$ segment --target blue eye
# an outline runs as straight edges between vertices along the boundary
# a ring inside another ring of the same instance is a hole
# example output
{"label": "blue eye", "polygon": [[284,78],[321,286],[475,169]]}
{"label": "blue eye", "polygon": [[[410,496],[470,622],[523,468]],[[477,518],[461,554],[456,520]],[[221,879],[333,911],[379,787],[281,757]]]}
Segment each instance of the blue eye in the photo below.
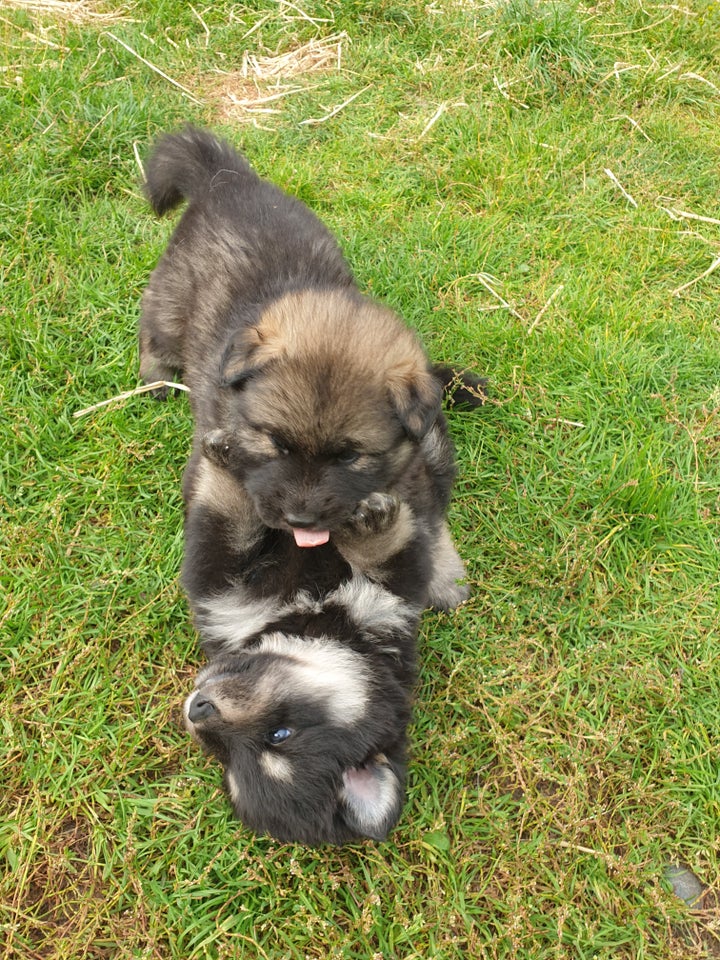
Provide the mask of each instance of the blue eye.
{"label": "blue eye", "polygon": [[282,727],[269,732],[267,736],[268,742],[273,745],[277,745],[287,740],[292,735],[293,731],[290,729]]}
{"label": "blue eye", "polygon": [[346,465],[354,463],[360,458],[360,452],[349,449],[338,454],[337,457],[338,462]]}

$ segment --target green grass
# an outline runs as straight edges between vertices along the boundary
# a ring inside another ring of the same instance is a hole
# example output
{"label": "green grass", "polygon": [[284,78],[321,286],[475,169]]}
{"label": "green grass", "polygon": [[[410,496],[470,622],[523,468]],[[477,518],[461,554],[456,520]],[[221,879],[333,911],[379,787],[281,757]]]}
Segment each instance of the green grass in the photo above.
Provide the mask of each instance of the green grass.
{"label": "green grass", "polygon": [[[2,564],[3,730],[0,910],[4,958],[482,958],[597,960],[718,956],[720,919],[711,896],[703,913],[689,913],[662,882],[665,864],[682,860],[717,891],[720,880],[720,444],[720,271],[707,274],[720,246],[720,13],[715,3],[433,2],[416,0],[188,5],[140,2],[113,11],[125,19],[81,21],[1,3],[0,347]],[[137,161],[157,134],[189,121],[213,126],[244,149],[258,170],[305,200],[336,231],[363,287],[393,306],[420,330],[433,357],[466,365],[490,376],[493,399],[483,412],[450,414],[461,470],[450,519],[475,590],[462,610],[424,618],[408,799],[401,823],[387,843],[315,851],[254,837],[229,817],[217,765],[203,757],[183,732],[179,711],[201,659],[177,579],[182,549],[180,481],[192,431],[185,397],[160,405],[139,397],[74,420],[71,413],[136,385],[135,333],[141,292],[172,227],[154,220],[139,194]],[[272,113],[245,113],[222,95],[222,82],[238,98],[275,92],[238,77],[244,54],[271,57],[343,31],[341,67],[287,78]],[[110,33],[194,94],[198,104],[110,37]],[[360,93],[331,119],[315,121]]]}

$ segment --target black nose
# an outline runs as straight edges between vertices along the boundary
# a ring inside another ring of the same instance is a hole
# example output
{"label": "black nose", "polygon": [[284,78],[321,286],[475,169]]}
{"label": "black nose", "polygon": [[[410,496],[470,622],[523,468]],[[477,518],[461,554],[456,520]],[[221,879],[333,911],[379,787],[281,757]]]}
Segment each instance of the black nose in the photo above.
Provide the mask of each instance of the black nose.
{"label": "black nose", "polygon": [[188,717],[191,722],[197,722],[206,719],[217,711],[215,704],[209,699],[198,692],[192,699],[188,707]]}
{"label": "black nose", "polygon": [[306,514],[286,514],[285,519],[290,527],[302,529],[306,529],[314,527],[317,523],[317,519]]}

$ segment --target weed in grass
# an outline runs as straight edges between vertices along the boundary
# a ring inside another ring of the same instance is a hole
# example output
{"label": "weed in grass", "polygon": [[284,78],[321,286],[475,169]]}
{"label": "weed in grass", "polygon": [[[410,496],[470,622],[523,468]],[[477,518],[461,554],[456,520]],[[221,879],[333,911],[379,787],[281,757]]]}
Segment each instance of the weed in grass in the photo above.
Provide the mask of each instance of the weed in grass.
{"label": "weed in grass", "polygon": [[512,0],[501,6],[499,29],[504,35],[504,51],[514,61],[523,60],[527,70],[539,76],[554,88],[564,74],[569,82],[586,78],[594,68],[596,56],[590,39],[589,26],[590,18],[578,3],[558,2],[541,3],[534,0]]}

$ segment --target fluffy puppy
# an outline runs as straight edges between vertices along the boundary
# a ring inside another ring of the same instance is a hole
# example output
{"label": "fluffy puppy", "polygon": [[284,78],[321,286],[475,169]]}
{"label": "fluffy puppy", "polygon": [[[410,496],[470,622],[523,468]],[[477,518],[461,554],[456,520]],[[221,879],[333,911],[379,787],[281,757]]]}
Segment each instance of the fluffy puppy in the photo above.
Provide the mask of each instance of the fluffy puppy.
{"label": "fluffy puppy", "polygon": [[[399,817],[404,797],[407,727],[410,718],[415,665],[415,642],[422,605],[409,602],[353,570],[332,541],[311,550],[300,550],[284,531],[269,531],[259,539],[248,566],[226,568],[229,557],[221,550],[218,570],[191,571],[198,589],[193,606],[195,621],[209,664],[199,673],[195,691],[185,703],[186,727],[199,744],[223,763],[225,785],[237,817],[252,829],[286,841],[339,844],[366,837],[384,839]],[[369,539],[377,561],[383,542],[392,545],[402,505],[393,496],[377,493],[361,502],[344,531],[357,550]],[[223,467],[219,473],[226,513],[216,512],[212,537],[231,545],[245,530],[245,519],[231,508],[244,489],[232,473]]]}
{"label": "fluffy puppy", "polygon": [[[318,601],[301,591],[275,612],[277,631],[270,625],[258,630],[259,620],[249,615],[244,631],[237,629],[236,607],[232,609],[225,630],[219,629],[210,643],[214,653],[185,704],[185,723],[191,735],[223,764],[225,784],[237,817],[253,830],[287,841],[340,844],[363,838],[384,839],[397,820],[403,805],[406,762],[406,728],[410,717],[415,638],[420,611],[364,578],[354,577]],[[264,621],[268,610],[255,610]],[[232,639],[226,629],[234,624]]]}
{"label": "fluffy puppy", "polygon": [[[180,370],[190,391],[196,428],[192,454],[185,476],[186,545],[183,580],[194,611],[240,580],[259,598],[283,594],[287,579],[278,568],[278,556],[305,566],[304,554],[332,546],[332,557],[414,604],[451,608],[467,597],[463,565],[451,541],[444,517],[456,468],[440,404],[447,370],[433,370],[416,335],[389,310],[361,295],[332,235],[307,207],[258,177],[239,154],[207,132],[190,128],[161,140],[147,164],[147,195],[159,215],[188,198],[188,205],[144,293],[140,326],[140,373],[145,382],[168,379]],[[379,493],[387,498],[393,515],[379,533],[362,522],[366,503]]]}

